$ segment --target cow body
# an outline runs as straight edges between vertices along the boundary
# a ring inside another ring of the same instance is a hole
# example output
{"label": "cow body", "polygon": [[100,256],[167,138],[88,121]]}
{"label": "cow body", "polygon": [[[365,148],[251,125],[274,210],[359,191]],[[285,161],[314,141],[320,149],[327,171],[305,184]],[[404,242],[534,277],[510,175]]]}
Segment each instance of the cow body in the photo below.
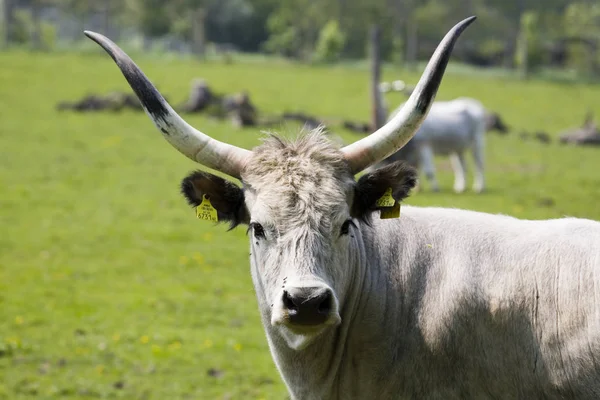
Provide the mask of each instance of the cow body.
{"label": "cow body", "polygon": [[[439,190],[439,185],[435,176],[434,155],[450,155],[455,177],[454,190],[459,193],[464,192],[466,185],[466,165],[465,152],[471,152],[475,163],[475,177],[473,188],[475,192],[482,192],[485,186],[484,169],[485,134],[487,129],[489,114],[479,101],[469,98],[460,98],[450,101],[440,101],[433,103],[428,115],[408,145],[382,162],[378,166],[399,160],[405,160],[421,168],[430,182],[434,191]],[[391,119],[403,106],[399,106],[390,116]]]}
{"label": "cow body", "polygon": [[[461,210],[404,207],[398,219],[392,212],[416,184],[417,171],[403,162],[394,162],[368,172],[356,179],[355,175],[405,146],[423,121],[439,85],[452,48],[459,34],[475,19],[469,18],[456,25],[442,40],[407,104],[395,117],[371,135],[342,148],[330,141],[320,128],[288,140],[276,135],[267,136],[261,145],[249,150],[220,142],[187,124],[168,104],[130,58],[110,40],[93,32],[86,33],[112,56],[164,138],[184,155],[241,181],[242,186],[205,171],[196,171],[182,180],[181,191],[191,205],[208,207],[207,199],[220,222],[248,225],[251,273],[261,318],[273,358],[293,400],[330,399],[429,399],[500,398],[593,399],[600,397],[600,375],[596,360],[600,358],[600,248],[600,223],[578,219],[528,221]],[[384,213],[395,218],[379,219]]]}
{"label": "cow body", "polygon": [[600,352],[600,253],[600,223],[573,218],[545,221],[526,221],[504,216],[451,209],[403,207],[400,220],[374,220],[372,226],[360,224],[348,250],[352,254],[348,273],[354,280],[341,315],[342,325],[318,338],[300,354],[277,340],[278,334],[270,331],[269,321],[264,321],[274,358],[295,399],[492,399],[596,399],[600,397],[600,369],[597,363]]}

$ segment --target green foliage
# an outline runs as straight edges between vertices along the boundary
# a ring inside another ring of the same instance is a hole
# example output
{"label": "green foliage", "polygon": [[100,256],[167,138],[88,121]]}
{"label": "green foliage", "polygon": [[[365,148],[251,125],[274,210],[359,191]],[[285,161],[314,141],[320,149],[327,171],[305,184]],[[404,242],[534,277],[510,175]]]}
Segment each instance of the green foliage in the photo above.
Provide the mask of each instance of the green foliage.
{"label": "green foliage", "polygon": [[539,67],[544,61],[544,52],[541,39],[539,35],[539,17],[537,13],[529,11],[522,14],[519,34],[517,44],[517,49],[515,53],[515,64],[520,70],[522,75],[525,76],[531,71]]}
{"label": "green foliage", "polygon": [[[90,1],[84,0],[62,0],[58,3],[66,10],[67,10],[74,15],[79,16],[84,15],[92,11],[92,5]],[[131,5],[132,1],[137,2],[139,0],[123,0]],[[103,2],[106,0],[102,0]]]}
{"label": "green foliage", "polygon": [[328,20],[328,14],[331,6],[331,2],[317,2],[310,0],[279,1],[267,20],[267,28],[269,36],[263,47],[266,51],[275,53],[304,60],[308,60],[312,55],[315,47],[319,32]]}
{"label": "green foliage", "polygon": [[594,2],[589,3],[579,2],[569,4],[564,14],[565,22],[565,30],[568,35],[575,36],[580,35],[592,38],[600,39],[600,3]]}
{"label": "green foliage", "polygon": [[56,28],[52,23],[42,22],[40,26],[41,28],[41,45],[44,50],[52,50],[56,48],[57,35]]}
{"label": "green foliage", "polygon": [[139,26],[142,32],[150,37],[159,37],[165,35],[170,32],[171,22],[167,15],[167,3],[163,0],[137,0],[140,2],[139,11]]}
{"label": "green foliage", "polygon": [[489,39],[482,40],[477,49],[484,58],[492,58],[496,57],[504,52],[505,48],[505,42],[500,39],[489,38]]}
{"label": "green foliage", "polygon": [[183,39],[187,40],[191,39],[191,22],[190,18],[178,18],[173,20],[173,24],[172,24],[170,32]]}
{"label": "green foliage", "polygon": [[395,36],[392,40],[392,44],[391,55],[390,60],[396,64],[400,64],[404,61],[405,47],[404,39],[400,36]]}
{"label": "green foliage", "polygon": [[596,2],[592,3],[582,3],[571,3],[567,8],[564,14],[564,20],[565,32],[568,37],[583,39],[576,41],[570,42],[567,46],[569,57],[569,65],[583,71],[600,75],[600,4]]}
{"label": "green foliage", "polygon": [[334,62],[339,60],[345,43],[345,34],[340,30],[338,22],[334,20],[331,20],[322,28],[319,36],[314,54],[315,61],[320,62]]}
{"label": "green foliage", "polygon": [[[600,71],[600,51],[594,52],[592,42],[600,42],[600,2],[587,0],[521,0],[517,1],[495,0],[369,0],[140,0],[102,0],[95,2],[84,0],[19,0],[19,5],[56,5],[71,17],[76,17],[82,25],[93,17],[96,21],[108,9],[110,17],[101,23],[105,26],[117,27],[128,32],[134,30],[150,38],[159,38],[163,36],[197,42],[192,47],[199,51],[202,41],[231,45],[245,52],[263,51],[306,61],[311,59],[330,58],[325,54],[337,46],[322,37],[326,23],[335,20],[344,36],[342,53],[330,59],[363,59],[367,56],[369,27],[375,23],[382,27],[381,47],[383,60],[400,63],[406,44],[417,43],[417,57],[421,61],[429,57],[435,46],[453,24],[468,15],[477,15],[478,20],[460,40],[454,53],[455,59],[475,64],[494,66],[516,64],[541,73],[552,60],[552,67],[564,66],[563,38],[577,36],[586,41],[567,41],[567,67],[586,73]],[[23,11],[19,11],[14,29],[14,42],[24,44],[31,40],[31,22]],[[409,40],[409,21],[415,22],[417,41]],[[522,28],[528,17],[532,25],[525,33]],[[192,24],[193,15],[205,15],[195,18],[198,24]],[[517,32],[524,32],[518,39]],[[192,38],[192,26],[196,34]]]}
{"label": "green foliage", "polygon": [[11,30],[11,37],[14,43],[23,45],[25,44],[29,44],[31,40],[31,36],[33,29],[33,21],[31,15],[28,11],[24,10],[17,10],[14,14],[14,23]]}
{"label": "green foliage", "polygon": [[299,56],[300,40],[298,30],[295,26],[288,24],[288,23],[284,16],[277,14],[272,14],[269,18],[267,22],[268,29],[270,33],[268,40],[264,43],[263,48],[266,52],[282,55],[288,57],[295,57]]}
{"label": "green foliage", "polygon": [[432,1],[425,2],[418,8],[415,14],[415,19],[418,26],[419,38],[439,41],[441,32],[447,29],[441,26],[440,21],[448,20],[449,6],[448,2],[443,0],[430,0]]}

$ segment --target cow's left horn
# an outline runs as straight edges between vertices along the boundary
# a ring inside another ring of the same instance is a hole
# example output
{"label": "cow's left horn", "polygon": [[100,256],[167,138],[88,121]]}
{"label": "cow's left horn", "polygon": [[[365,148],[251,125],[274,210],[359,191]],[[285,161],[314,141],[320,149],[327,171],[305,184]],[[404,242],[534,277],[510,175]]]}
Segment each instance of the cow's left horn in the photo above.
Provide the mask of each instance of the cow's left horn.
{"label": "cow's left horn", "polygon": [[454,45],[460,35],[477,17],[472,16],[456,24],[446,35],[438,46],[411,96],[399,112],[385,125],[370,135],[341,149],[353,173],[357,173],[386,158],[404,146],[414,135],[427,114],[439,87]]}
{"label": "cow's left horn", "polygon": [[220,171],[233,177],[239,178],[251,151],[218,141],[187,124],[173,109],[144,74],[125,52],[109,39],[100,34],[88,31],[84,31],[85,35],[100,45],[113,59],[122,72],[131,87],[141,102],[146,112],[169,143],[182,153],[191,159],[210,168]]}

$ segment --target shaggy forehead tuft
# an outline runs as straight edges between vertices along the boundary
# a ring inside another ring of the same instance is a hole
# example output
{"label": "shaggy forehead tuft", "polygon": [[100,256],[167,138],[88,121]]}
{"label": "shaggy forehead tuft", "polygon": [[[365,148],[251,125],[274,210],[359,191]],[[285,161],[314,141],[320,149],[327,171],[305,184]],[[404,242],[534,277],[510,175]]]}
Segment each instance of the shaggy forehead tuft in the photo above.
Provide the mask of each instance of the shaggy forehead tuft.
{"label": "shaggy forehead tuft", "polygon": [[252,157],[242,175],[244,182],[272,212],[274,220],[281,219],[292,226],[308,224],[309,228],[330,229],[333,214],[347,209],[348,191],[353,181],[353,177],[341,151],[325,134],[321,128],[302,133],[296,139],[287,139],[271,134],[266,137],[263,144],[254,149]]}

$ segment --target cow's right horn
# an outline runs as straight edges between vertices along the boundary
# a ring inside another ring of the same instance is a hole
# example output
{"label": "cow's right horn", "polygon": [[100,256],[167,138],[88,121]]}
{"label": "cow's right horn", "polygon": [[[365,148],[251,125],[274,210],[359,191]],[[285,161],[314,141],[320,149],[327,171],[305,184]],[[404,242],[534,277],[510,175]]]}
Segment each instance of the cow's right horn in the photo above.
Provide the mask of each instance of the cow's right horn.
{"label": "cow's right horn", "polygon": [[436,49],[415,89],[406,103],[394,117],[382,127],[370,135],[343,148],[342,151],[353,173],[357,173],[393,154],[405,145],[414,135],[425,118],[434,99],[440,84],[454,45],[460,34],[477,18],[473,16],[458,23],[448,32]]}
{"label": "cow's right horn", "polygon": [[173,109],[129,56],[114,43],[103,35],[85,30],[84,34],[100,45],[113,59],[120,69],[133,90],[142,103],[143,107],[167,141],[182,153],[191,159],[210,168],[217,170],[236,178],[240,178],[241,173],[250,155],[251,151],[218,141],[194,128],[184,121]]}

